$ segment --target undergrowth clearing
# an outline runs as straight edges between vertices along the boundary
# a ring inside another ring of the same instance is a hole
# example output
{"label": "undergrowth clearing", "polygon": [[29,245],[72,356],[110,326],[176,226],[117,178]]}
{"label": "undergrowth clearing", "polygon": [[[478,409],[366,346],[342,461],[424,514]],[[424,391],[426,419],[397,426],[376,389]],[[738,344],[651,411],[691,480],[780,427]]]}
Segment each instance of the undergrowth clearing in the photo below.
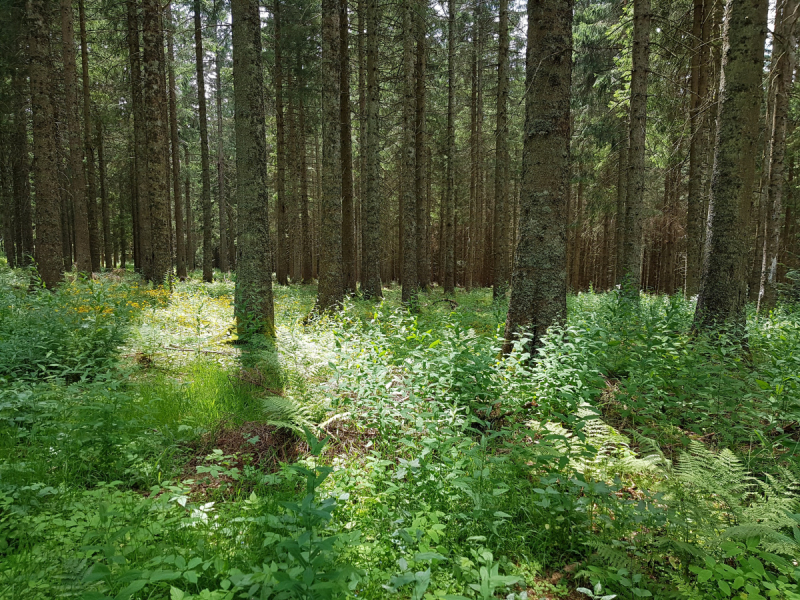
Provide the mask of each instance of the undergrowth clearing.
{"label": "undergrowth clearing", "polygon": [[277,342],[240,346],[232,326],[232,280],[206,285],[192,279],[169,291],[144,287],[131,273],[65,283],[55,293],[29,289],[24,272],[0,271],[0,598],[180,599],[199,598],[609,598],[800,598],[800,518],[796,486],[800,472],[800,309],[789,305],[748,321],[748,354],[733,340],[690,335],[693,303],[679,297],[643,296],[638,307],[614,293],[571,296],[569,324],[550,335],[540,360],[531,364],[521,343],[509,358],[499,356],[500,336],[507,306],[482,289],[446,299],[438,288],[421,296],[419,313],[411,314],[399,305],[399,289],[387,289],[381,305],[354,299],[336,316],[309,319],[316,291],[310,286],[275,287]]}

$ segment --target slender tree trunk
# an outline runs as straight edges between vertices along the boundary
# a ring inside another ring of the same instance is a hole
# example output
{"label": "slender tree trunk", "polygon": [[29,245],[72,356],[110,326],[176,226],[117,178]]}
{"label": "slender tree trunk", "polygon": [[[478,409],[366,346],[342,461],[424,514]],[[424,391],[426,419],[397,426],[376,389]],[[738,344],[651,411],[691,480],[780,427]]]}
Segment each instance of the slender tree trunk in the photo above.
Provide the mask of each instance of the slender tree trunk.
{"label": "slender tree trunk", "polygon": [[319,279],[317,309],[321,312],[339,308],[343,300],[344,287],[342,261],[342,190],[340,120],[340,100],[341,68],[339,31],[339,0],[322,0],[322,169],[322,189],[320,242],[325,251],[319,254]]}
{"label": "slender tree trunk", "polygon": [[301,94],[299,101],[299,132],[300,154],[300,209],[302,244],[302,255],[301,274],[302,282],[306,284],[312,283],[313,277],[312,248],[313,244],[309,210],[308,175],[306,145],[306,129],[304,100]]}
{"label": "slender tree trunk", "polygon": [[203,281],[209,283],[213,282],[212,216],[211,199],[211,189],[209,157],[207,111],[205,85],[204,54],[202,36],[201,0],[194,0],[195,49],[196,53],[196,68],[198,93],[201,163],[203,230]]}
{"label": "slender tree trunk", "polygon": [[709,42],[706,34],[710,31],[705,22],[711,20],[710,11],[711,0],[694,0],[693,5],[692,49],[691,68],[691,90],[689,114],[690,124],[689,185],[687,203],[687,223],[686,294],[689,297],[696,295],[699,289],[702,255],[703,199],[703,164],[705,157],[705,128],[703,122],[703,112],[708,89],[708,66],[705,59],[708,55],[707,47]]}
{"label": "slender tree trunk", "polygon": [[720,327],[727,324],[740,330],[744,329],[746,290],[745,270],[747,217],[754,180],[761,98],[761,80],[767,24],[768,0],[733,0],[727,5],[726,12],[722,71],[715,155],[708,220],[709,226],[704,252],[703,273],[694,322],[696,327]]}
{"label": "slender tree trunk", "polygon": [[34,156],[33,169],[34,187],[36,194],[36,261],[40,277],[47,288],[53,289],[61,280],[63,270],[58,183],[58,175],[54,111],[50,95],[52,80],[50,45],[51,14],[48,3],[44,0],[27,0],[29,68],[33,125],[33,150]]}
{"label": "slender tree trunk", "polygon": [[777,274],[782,214],[783,210],[782,202],[784,181],[784,162],[786,151],[786,141],[787,121],[789,113],[789,94],[792,87],[795,65],[795,53],[797,42],[795,33],[798,5],[797,0],[784,0],[781,15],[780,32],[775,49],[778,56],[778,62],[773,81],[775,96],[768,182],[767,224],[764,249],[766,268],[762,274],[762,281],[759,308],[764,307],[768,309],[774,307],[777,297]]}
{"label": "slender tree trunk", "polygon": [[235,314],[240,334],[263,334],[274,337],[275,333],[271,277],[271,258],[268,213],[269,196],[267,176],[267,157],[261,35],[258,0],[232,0],[234,101],[236,142],[237,204],[244,217],[238,220],[237,270],[235,296]]}
{"label": "slender tree trunk", "polygon": [[566,228],[565,209],[569,185],[570,111],[569,107],[572,53],[572,0],[544,0],[528,4],[528,39],[526,69],[526,116],[523,159],[521,234],[516,253],[503,351],[509,353],[522,327],[530,327],[532,348],[538,348],[549,327],[566,320]]}
{"label": "slender tree trunk", "polygon": [[27,102],[28,92],[27,79],[28,67],[25,63],[15,68],[12,77],[12,89],[14,109],[13,153],[11,157],[12,183],[15,213],[14,232],[15,249],[17,253],[16,260],[17,266],[25,266],[29,265],[34,254],[31,199],[30,190],[30,177],[31,165],[28,141],[28,129]]}
{"label": "slender tree trunk", "polygon": [[219,214],[220,235],[219,267],[222,272],[230,271],[228,256],[227,218],[225,188],[225,165],[223,131],[222,100],[222,86],[221,73],[224,60],[224,52],[222,43],[218,35],[217,19],[215,19],[215,41],[217,45],[217,50],[215,56],[215,87],[217,122],[217,190]]}
{"label": "slender tree trunk", "polygon": [[68,190],[72,201],[74,220],[76,266],[79,272],[88,272],[92,270],[87,199],[84,175],[84,158],[80,127],[80,116],[77,92],[78,87],[76,53],[73,22],[74,18],[72,0],[60,0],[61,18],[61,33],[63,50],[65,107],[64,116],[69,145],[69,154],[67,162]]}
{"label": "slender tree trunk", "polygon": [[366,0],[357,0],[357,29],[358,90],[359,102],[358,106],[359,136],[358,145],[359,153],[358,160],[359,164],[358,193],[358,208],[356,216],[356,241],[359,249],[356,255],[356,263],[357,279],[361,284],[363,294],[364,273],[362,269],[363,265],[363,226],[365,218],[363,214],[365,194],[367,163],[366,155],[367,99],[367,89],[366,80],[367,74],[365,33],[366,25]]}
{"label": "slender tree trunk", "polygon": [[633,64],[631,77],[630,120],[630,137],[628,155],[628,167],[624,250],[623,254],[622,275],[627,287],[627,294],[637,299],[641,285],[642,253],[642,235],[645,185],[645,149],[647,90],[647,81],[649,66],[650,25],[651,19],[650,0],[633,0],[634,12],[633,53]]}
{"label": "slender tree trunk", "polygon": [[447,40],[448,48],[448,93],[447,116],[447,149],[446,182],[445,221],[445,247],[443,252],[444,260],[444,294],[454,294],[455,288],[455,169],[455,88],[455,0],[448,0],[448,25]]}
{"label": "slender tree trunk", "polygon": [[152,259],[150,272],[145,274],[147,278],[155,283],[160,283],[171,274],[171,258],[168,177],[166,171],[167,142],[166,135],[167,124],[164,120],[166,99],[161,73],[164,62],[164,42],[161,21],[161,6],[158,0],[143,0],[143,62],[144,82],[143,91],[147,132],[147,149],[148,195],[145,200],[149,203],[151,219],[152,246]]}
{"label": "slender tree trunk", "polygon": [[430,265],[428,236],[429,214],[427,198],[427,191],[426,110],[426,76],[427,58],[426,19],[427,0],[421,0],[416,6],[417,15],[414,23],[416,40],[415,89],[416,110],[415,119],[415,174],[417,271],[418,285],[421,290],[426,290],[430,282]]}
{"label": "slender tree trunk", "polygon": [[509,247],[508,200],[509,155],[508,146],[508,85],[509,59],[508,0],[500,0],[499,11],[498,79],[497,88],[497,110],[495,140],[496,146],[494,190],[495,199],[494,214],[494,267],[493,296],[495,300],[505,296],[509,282],[508,245]]}
{"label": "slender tree trunk", "polygon": [[186,257],[186,247],[183,220],[183,210],[181,194],[180,145],[178,133],[174,46],[174,26],[171,9],[171,4],[167,4],[166,19],[168,23],[167,35],[168,61],[168,85],[170,124],[170,133],[173,195],[174,199],[174,212],[176,243],[176,273],[181,282],[187,277]]}
{"label": "slender tree trunk", "polygon": [[98,224],[98,220],[95,161],[93,142],[91,109],[90,84],[88,65],[88,47],[84,0],[78,0],[79,10],[83,95],[84,152],[86,160],[86,201],[88,209],[88,219],[91,265],[92,271],[99,271],[101,267],[101,243]]}
{"label": "slender tree trunk", "polygon": [[135,266],[143,275],[151,271],[152,246],[151,221],[149,205],[147,201],[148,196],[147,155],[147,143],[142,92],[143,86],[141,70],[141,57],[139,33],[139,22],[136,0],[127,0],[128,37],[129,57],[131,68],[131,81],[134,124],[135,157],[136,169],[136,205],[137,251],[138,261]]}
{"label": "slender tree trunk", "polygon": [[112,241],[110,210],[107,188],[102,121],[98,120],[97,134],[97,146],[100,188],[101,210],[103,234],[103,250],[105,266],[108,270],[114,268]]}
{"label": "slender tree trunk", "polygon": [[627,166],[628,144],[629,140],[627,135],[622,135],[618,143],[618,172],[616,196],[615,253],[615,277],[614,281],[616,285],[622,284],[623,274],[623,260],[625,245],[625,221],[627,190]]}
{"label": "slender tree trunk", "polygon": [[281,0],[275,0],[274,11],[275,35],[275,61],[274,72],[276,124],[276,192],[277,199],[276,212],[277,229],[276,252],[277,256],[275,257],[277,282],[281,285],[288,285],[289,249],[289,244],[287,227],[288,211],[286,196],[286,151],[284,121],[283,94],[282,28],[281,5]]}
{"label": "slender tree trunk", "polygon": [[414,3],[406,2],[403,7],[403,127],[402,149],[403,157],[402,165],[403,185],[402,193],[403,205],[402,218],[403,243],[402,302],[414,304],[418,292],[417,255],[417,207],[416,188],[414,180],[416,165],[415,125],[416,100],[415,96],[414,49],[415,36]]}
{"label": "slender tree trunk", "polygon": [[362,265],[361,269],[363,294],[366,299],[378,298],[382,297],[380,262],[380,215],[381,209],[379,149],[379,112],[378,49],[378,36],[379,9],[378,0],[366,0],[366,75],[367,83],[365,137],[364,147],[365,159],[365,171],[364,194],[362,202]]}
{"label": "slender tree trunk", "polygon": [[184,164],[185,178],[185,191],[184,195],[186,208],[186,244],[187,266],[188,270],[194,271],[196,267],[196,242],[195,231],[196,231],[191,199],[190,157],[188,144],[184,146],[185,154]]}
{"label": "slender tree trunk", "polygon": [[345,294],[353,294],[356,289],[356,279],[355,264],[356,252],[353,186],[353,177],[350,90],[348,4],[347,0],[339,0],[339,56],[341,65],[340,72],[340,118],[339,116],[341,147],[342,201],[342,274]]}

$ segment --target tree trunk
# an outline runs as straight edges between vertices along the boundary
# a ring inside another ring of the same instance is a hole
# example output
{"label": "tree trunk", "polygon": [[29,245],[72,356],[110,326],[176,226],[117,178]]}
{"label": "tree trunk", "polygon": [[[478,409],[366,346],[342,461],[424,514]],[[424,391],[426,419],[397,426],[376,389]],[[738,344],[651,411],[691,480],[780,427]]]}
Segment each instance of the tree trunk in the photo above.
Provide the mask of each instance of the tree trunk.
{"label": "tree trunk", "polygon": [[430,282],[430,267],[428,233],[429,215],[428,209],[426,176],[427,172],[427,155],[426,146],[427,142],[426,117],[426,77],[427,57],[426,18],[427,0],[423,0],[415,6],[418,13],[415,20],[416,52],[415,76],[416,80],[415,95],[416,106],[415,123],[415,176],[417,273],[418,285],[421,290],[426,290]]}
{"label": "tree trunk", "polygon": [[286,150],[284,125],[283,90],[282,35],[281,0],[275,0],[274,9],[275,37],[274,44],[275,61],[274,70],[276,125],[276,214],[277,228],[276,255],[275,259],[277,282],[281,285],[288,285],[289,251],[289,244],[287,226],[288,212],[286,196]]}
{"label": "tree trunk", "polygon": [[415,33],[414,4],[407,1],[403,6],[403,135],[402,142],[403,162],[402,166],[403,184],[403,211],[402,215],[403,243],[402,302],[411,304],[415,303],[418,292],[417,255],[417,204],[415,180],[416,158],[415,133],[415,112],[416,108],[415,87],[415,70],[414,51]]}
{"label": "tree trunk", "polygon": [[114,268],[111,227],[110,209],[107,191],[106,170],[104,151],[104,146],[102,121],[98,120],[97,137],[98,162],[99,172],[102,225],[103,231],[103,251],[105,266],[108,270]]}
{"label": "tree trunk", "polygon": [[88,209],[88,220],[91,263],[92,271],[99,271],[101,267],[101,244],[98,221],[95,162],[92,131],[90,85],[88,65],[88,46],[85,15],[84,0],[79,0],[79,10],[83,95],[84,152],[86,159],[86,201]]}
{"label": "tree trunk", "polygon": [[14,109],[14,125],[12,145],[13,151],[11,158],[12,184],[15,214],[14,229],[14,237],[17,266],[26,266],[30,264],[34,253],[31,198],[30,191],[30,179],[31,163],[29,154],[28,135],[28,118],[26,109],[28,92],[27,79],[28,66],[24,63],[15,68],[12,77],[12,89]]}
{"label": "tree trunk", "polygon": [[641,284],[642,254],[642,235],[645,185],[645,146],[647,95],[647,81],[649,66],[650,25],[651,19],[650,0],[633,0],[634,12],[633,51],[630,93],[630,133],[628,155],[628,167],[624,250],[623,254],[622,277],[629,296],[638,299]]}
{"label": "tree trunk", "polygon": [[322,0],[322,174],[321,222],[320,237],[321,251],[319,257],[319,277],[317,309],[321,312],[339,308],[343,300],[342,237],[342,190],[340,120],[340,73],[339,0]]}
{"label": "tree trunk", "polygon": [[382,292],[380,266],[380,216],[381,208],[380,195],[379,130],[379,116],[378,47],[377,31],[379,19],[378,10],[378,0],[366,0],[366,77],[367,81],[365,137],[364,147],[365,159],[365,171],[364,192],[361,209],[362,221],[361,231],[362,235],[362,291],[365,299],[382,298]]}
{"label": "tree trunk", "polygon": [[699,289],[702,256],[703,198],[703,165],[705,158],[705,143],[703,119],[703,111],[708,89],[708,66],[705,59],[708,55],[707,49],[709,41],[707,36],[709,29],[706,22],[711,20],[710,7],[712,0],[694,0],[693,14],[691,73],[691,91],[689,112],[690,120],[690,140],[687,224],[686,235],[687,243],[686,266],[686,297],[695,296]]}
{"label": "tree trunk", "polygon": [[312,249],[313,245],[309,209],[308,180],[308,175],[306,145],[305,102],[301,94],[299,101],[299,149],[300,167],[300,210],[302,243],[301,274],[302,282],[308,284],[312,283],[313,277]]}
{"label": "tree trunk", "polygon": [[51,69],[50,43],[51,15],[48,3],[44,0],[27,0],[29,69],[33,126],[33,174],[36,197],[36,234],[35,247],[38,272],[45,286],[52,290],[61,280],[63,267],[58,184],[58,175],[54,111],[50,95],[53,75]]}
{"label": "tree trunk", "polygon": [[212,216],[208,136],[207,113],[205,83],[204,54],[202,36],[201,0],[194,0],[195,49],[196,53],[196,68],[198,92],[201,165],[203,228],[203,281],[209,283],[213,281]]}
{"label": "tree trunk", "polygon": [[522,328],[530,328],[531,348],[538,348],[549,327],[566,320],[566,228],[565,209],[569,185],[570,111],[569,107],[572,52],[572,0],[543,0],[528,4],[528,39],[526,69],[526,117],[523,156],[522,207],[520,240],[516,252],[510,303],[506,322],[504,352],[509,353]]}
{"label": "tree trunk", "polygon": [[455,84],[455,0],[448,0],[448,30],[447,34],[448,54],[448,92],[447,115],[447,148],[446,183],[444,248],[441,252],[444,258],[444,294],[454,294],[455,286],[455,176],[454,168],[455,154]]}
{"label": "tree trunk", "polygon": [[84,174],[84,158],[80,127],[80,116],[77,92],[78,87],[76,53],[73,22],[74,18],[72,0],[61,0],[60,4],[61,20],[62,52],[64,67],[64,89],[65,105],[64,114],[65,126],[68,138],[69,154],[67,162],[68,190],[73,205],[76,267],[79,272],[90,272],[92,269],[87,198]]}
{"label": "tree trunk", "polygon": [[174,42],[174,25],[171,10],[171,4],[168,3],[166,17],[169,27],[167,31],[168,65],[168,75],[169,81],[168,86],[169,102],[172,175],[176,245],[176,274],[181,281],[185,280],[187,274],[185,237],[183,219],[183,210],[181,194],[180,153],[180,142],[178,133],[175,71]]}
{"label": "tree trunk", "polygon": [[228,256],[227,218],[225,188],[225,168],[222,109],[222,89],[221,72],[224,55],[223,45],[218,35],[218,15],[215,15],[215,40],[217,47],[215,58],[215,87],[217,122],[217,189],[219,216],[220,234],[219,267],[222,272],[230,271]]}
{"label": "tree trunk", "polygon": [[745,323],[744,307],[746,299],[745,271],[747,216],[753,185],[758,138],[759,118],[762,93],[761,86],[768,4],[767,0],[732,0],[726,8],[724,44],[715,156],[709,207],[709,227],[704,251],[703,274],[694,321],[695,327],[720,327],[726,324],[743,331]]}
{"label": "tree trunk", "polygon": [[792,86],[795,64],[795,51],[797,42],[795,32],[798,4],[797,0],[784,0],[781,15],[780,32],[775,49],[778,57],[778,61],[773,80],[775,95],[768,181],[767,223],[764,248],[766,268],[762,274],[761,292],[758,306],[759,310],[763,307],[767,309],[774,307],[777,297],[777,274],[782,214],[783,210],[782,201],[784,181],[784,162],[786,151],[786,135],[789,110],[789,94]]}
{"label": "tree trunk", "polygon": [[267,154],[260,17],[258,0],[231,0],[232,23],[234,98],[236,145],[237,203],[243,217],[238,220],[237,270],[235,294],[235,315],[240,335],[264,334],[274,338],[275,332],[271,277],[271,259],[268,211],[269,197],[267,174]]}
{"label": "tree trunk", "polygon": [[495,300],[506,296],[509,280],[508,248],[509,244],[508,233],[508,182],[509,172],[508,129],[509,59],[508,0],[500,0],[499,11],[498,79],[497,88],[497,108],[495,141],[496,147],[494,193],[495,197],[494,216],[494,265],[493,296]]}
{"label": "tree trunk", "polygon": [[345,294],[352,294],[356,291],[355,264],[356,253],[353,186],[352,142],[351,125],[349,47],[348,6],[347,0],[339,0],[340,83],[340,122],[342,194],[342,275]]}
{"label": "tree trunk", "polygon": [[615,277],[614,282],[616,286],[622,283],[623,275],[623,260],[625,245],[625,219],[627,192],[627,164],[628,146],[629,140],[627,135],[623,135],[618,142],[618,172],[616,196],[615,253]]}
{"label": "tree trunk", "polygon": [[136,222],[137,236],[135,257],[135,265],[140,273],[149,273],[151,269],[152,243],[150,210],[146,200],[148,196],[147,185],[147,143],[142,92],[141,56],[139,34],[139,23],[136,0],[127,0],[127,14],[129,57],[131,68],[131,80],[134,129],[136,181],[135,199],[136,209]]}
{"label": "tree trunk", "polygon": [[188,144],[184,146],[185,154],[184,164],[185,176],[185,191],[184,195],[186,207],[186,242],[187,270],[194,271],[196,267],[196,238],[195,234],[196,230],[191,199],[190,157]]}

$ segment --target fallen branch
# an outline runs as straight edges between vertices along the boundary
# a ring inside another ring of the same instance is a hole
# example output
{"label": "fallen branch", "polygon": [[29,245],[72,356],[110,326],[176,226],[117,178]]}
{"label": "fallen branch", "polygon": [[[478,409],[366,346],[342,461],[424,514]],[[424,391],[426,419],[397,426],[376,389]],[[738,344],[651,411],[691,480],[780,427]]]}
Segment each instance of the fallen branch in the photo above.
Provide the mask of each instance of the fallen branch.
{"label": "fallen branch", "polygon": [[168,350],[188,352],[194,352],[208,354],[215,354],[227,356],[235,356],[235,354],[233,353],[217,351],[186,348],[175,347],[171,346],[167,346],[163,349]]}

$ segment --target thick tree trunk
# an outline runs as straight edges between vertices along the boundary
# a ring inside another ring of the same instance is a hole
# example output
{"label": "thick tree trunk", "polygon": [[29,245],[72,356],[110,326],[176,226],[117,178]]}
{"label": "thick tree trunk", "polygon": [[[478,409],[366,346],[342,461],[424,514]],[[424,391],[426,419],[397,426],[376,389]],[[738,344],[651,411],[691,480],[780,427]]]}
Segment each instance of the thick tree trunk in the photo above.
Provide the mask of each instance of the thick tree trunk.
{"label": "thick tree trunk", "polygon": [[319,255],[319,279],[317,309],[321,312],[339,308],[343,300],[344,286],[342,264],[342,192],[340,121],[340,72],[339,5],[338,0],[322,0],[322,185],[320,237],[321,251]]}
{"label": "thick tree trunk", "polygon": [[504,352],[509,353],[522,328],[529,328],[532,348],[538,348],[549,327],[566,320],[566,227],[565,210],[569,184],[570,112],[569,106],[572,52],[572,0],[544,0],[528,4],[528,39],[526,69],[526,111],[521,198],[520,240],[516,252],[509,309],[506,323]]}
{"label": "thick tree trunk", "polygon": [[623,260],[625,244],[625,210],[627,195],[627,175],[628,135],[622,135],[618,143],[618,165],[616,197],[615,251],[614,284],[618,285],[622,283],[623,275]]}
{"label": "thick tree trunk", "polygon": [[68,191],[73,205],[76,266],[79,272],[88,272],[92,270],[88,212],[84,171],[83,143],[81,139],[80,116],[77,92],[78,87],[76,53],[73,22],[74,18],[72,0],[61,0],[60,4],[61,20],[62,54],[64,66],[64,96],[65,100],[64,119],[68,138],[69,152],[67,163]]}
{"label": "thick tree trunk", "polygon": [[261,35],[258,0],[232,0],[234,103],[236,143],[237,204],[244,218],[238,219],[237,271],[235,295],[235,314],[240,335],[259,333],[274,337],[275,333],[271,277],[271,259],[268,211],[269,197],[267,174],[267,157]]}
{"label": "thick tree trunk", "polygon": [[633,0],[634,12],[633,51],[630,93],[630,127],[625,225],[625,239],[623,248],[622,277],[629,296],[638,298],[641,285],[642,253],[642,235],[645,185],[645,146],[647,95],[647,81],[649,66],[650,25],[651,19],[650,0]]}
{"label": "thick tree trunk", "polygon": [[716,144],[708,222],[709,226],[704,252],[703,273],[694,322],[696,327],[720,327],[726,324],[743,331],[745,323],[746,280],[745,270],[747,218],[753,186],[758,139],[759,117],[762,93],[761,82],[767,21],[768,0],[731,0],[726,7],[725,31]]}
{"label": "thick tree trunk", "polygon": [[497,110],[495,140],[496,147],[494,189],[495,200],[494,213],[494,235],[493,260],[494,264],[493,295],[495,300],[505,297],[509,281],[509,264],[507,259],[509,242],[508,237],[509,230],[508,215],[508,183],[509,172],[508,129],[509,59],[508,0],[500,0],[499,11],[498,79],[497,88]]}
{"label": "thick tree trunk", "polygon": [[448,93],[447,116],[447,148],[445,218],[444,248],[439,251],[443,257],[444,271],[443,275],[444,283],[444,294],[454,294],[455,288],[455,167],[455,85],[455,0],[448,0],[448,30],[447,34],[448,54]]}
{"label": "thick tree trunk", "polygon": [[414,6],[412,2],[406,2],[403,7],[403,126],[402,149],[403,156],[402,169],[403,182],[402,187],[403,210],[401,215],[403,236],[402,302],[414,304],[418,291],[417,256],[417,234],[416,230],[417,204],[415,180],[416,158],[415,133],[415,111],[416,107],[414,65],[414,47],[415,37]]}
{"label": "thick tree trunk", "polygon": [[378,46],[377,30],[379,21],[378,10],[378,0],[366,0],[366,28],[367,32],[366,49],[366,75],[367,83],[365,137],[364,147],[365,163],[364,191],[361,209],[362,221],[361,231],[362,235],[362,292],[366,299],[378,298],[382,297],[380,265],[380,214],[381,210],[380,193],[379,134],[379,113]]}
{"label": "thick tree trunk", "polygon": [[213,280],[212,216],[208,136],[207,109],[205,86],[204,54],[202,36],[201,0],[194,0],[194,9],[196,69],[198,92],[201,165],[203,228],[203,281],[210,284]]}
{"label": "thick tree trunk", "polygon": [[168,83],[170,126],[170,133],[173,195],[174,199],[174,212],[176,245],[176,273],[181,282],[187,277],[186,257],[186,249],[181,192],[180,149],[180,142],[178,134],[174,49],[174,25],[171,10],[171,4],[167,4],[166,19],[168,23],[167,37],[168,59]]}
{"label": "thick tree trunk", "polygon": [[14,238],[16,253],[16,266],[25,266],[29,265],[34,254],[30,184],[30,177],[31,165],[28,142],[27,89],[27,65],[23,64],[15,69],[12,75],[12,89],[14,109],[13,137],[12,144],[13,152],[11,157],[12,185],[15,212],[14,229]]}
{"label": "thick tree trunk", "polygon": [[348,6],[347,0],[339,0],[339,57],[341,65],[340,72],[340,130],[341,152],[342,196],[342,274],[345,295],[355,293],[356,287],[356,272],[355,267],[356,249],[353,187],[352,137],[351,126],[349,45]]}
{"label": "thick tree trunk", "polygon": [[143,0],[143,67],[144,79],[143,92],[147,133],[147,156],[148,194],[145,201],[149,203],[151,220],[152,252],[151,270],[145,276],[156,284],[162,283],[171,273],[171,256],[168,176],[166,170],[167,142],[166,138],[167,124],[164,119],[166,99],[161,75],[164,62],[164,41],[161,20],[161,6],[159,0]]}
{"label": "thick tree trunk", "polygon": [[50,47],[51,14],[48,3],[44,0],[27,0],[29,68],[33,125],[33,149],[34,157],[33,168],[34,188],[36,196],[36,230],[35,249],[38,272],[45,286],[52,289],[61,281],[63,268],[58,182],[55,119],[50,93],[52,82]]}
{"label": "thick tree trunk", "polygon": [[308,284],[312,283],[312,248],[313,244],[309,210],[308,175],[306,145],[306,130],[304,101],[302,95],[299,100],[299,115],[300,175],[300,210],[302,243],[301,274],[302,282]]}

